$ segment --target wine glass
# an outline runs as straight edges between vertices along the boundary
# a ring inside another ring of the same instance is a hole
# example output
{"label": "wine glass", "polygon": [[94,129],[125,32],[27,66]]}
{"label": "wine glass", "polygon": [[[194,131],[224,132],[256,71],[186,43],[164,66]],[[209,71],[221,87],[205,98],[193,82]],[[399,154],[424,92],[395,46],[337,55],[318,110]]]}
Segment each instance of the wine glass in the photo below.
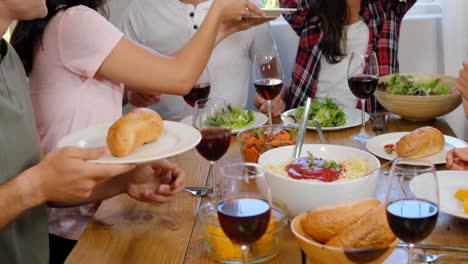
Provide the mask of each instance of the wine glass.
{"label": "wine glass", "polygon": [[360,53],[352,52],[349,62],[347,74],[348,84],[352,93],[361,101],[361,128],[360,133],[352,136],[352,139],[363,142],[365,142],[373,136],[366,133],[365,130],[365,108],[366,100],[372,96],[378,84],[379,68],[375,52],[371,51],[370,53]]}
{"label": "wine glass", "polygon": [[207,68],[206,67],[188,94],[183,96],[183,98],[187,104],[188,104],[193,107],[196,101],[201,99],[205,99],[209,96],[211,88],[211,83],[210,76]]}
{"label": "wine glass", "polygon": [[229,239],[234,243],[240,246],[242,253],[242,260],[244,264],[248,264],[249,246],[259,240],[263,235],[267,229],[270,220],[271,210],[271,192],[268,184],[265,178],[265,170],[263,166],[256,163],[235,163],[224,166],[221,170],[222,175],[221,184],[220,200],[217,207],[218,217],[221,228]]}
{"label": "wine glass", "polygon": [[224,99],[220,98],[209,98],[196,101],[195,104],[192,123],[194,127],[200,131],[202,135],[202,139],[196,148],[200,155],[210,162],[210,166],[208,174],[209,179],[211,175],[213,197],[216,197],[216,193],[215,162],[221,158],[227,151],[230,145],[231,133],[231,126],[228,107]]}
{"label": "wine glass", "polygon": [[269,124],[272,125],[271,106],[271,101],[279,95],[282,89],[283,85],[283,80],[284,76],[279,55],[276,49],[272,49],[270,52],[258,53],[255,56],[253,66],[253,73],[254,85],[258,94],[267,101],[268,112],[268,116]]}
{"label": "wine glass", "polygon": [[[409,251],[409,264],[412,264],[414,243],[420,242],[428,236],[432,231],[436,224],[439,211],[439,203],[438,184],[435,167],[432,163],[426,160],[410,158],[398,158],[392,165],[386,193],[386,213],[388,222],[393,233],[404,242],[408,243]],[[424,186],[418,188],[414,182],[423,182]],[[419,194],[416,197],[415,193]]]}

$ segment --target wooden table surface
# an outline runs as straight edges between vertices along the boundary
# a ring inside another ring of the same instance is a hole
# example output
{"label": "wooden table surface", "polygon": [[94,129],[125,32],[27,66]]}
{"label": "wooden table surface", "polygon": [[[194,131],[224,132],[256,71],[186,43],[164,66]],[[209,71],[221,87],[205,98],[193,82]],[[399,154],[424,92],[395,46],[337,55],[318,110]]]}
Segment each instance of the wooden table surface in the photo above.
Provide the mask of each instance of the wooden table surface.
{"label": "wooden table surface", "polygon": [[[114,264],[127,263],[219,263],[209,257],[203,243],[201,227],[196,218],[197,210],[201,203],[201,199],[190,195],[186,192],[180,192],[171,203],[155,206],[135,201],[124,194],[105,201],[102,204],[67,260],[67,264],[80,263],[110,263]],[[441,212],[435,230],[423,243],[468,247],[468,221],[450,216]],[[186,186],[204,186],[207,181],[209,162],[204,159],[193,149],[170,159],[179,164],[187,172]],[[436,127],[446,135],[455,136],[449,125],[441,119],[425,122],[414,122],[403,120],[396,116],[392,116],[384,133],[388,132],[409,131],[422,126],[429,125]],[[290,230],[287,228],[280,254],[265,263],[290,264],[302,263],[300,249],[296,243]],[[350,140],[350,135],[360,132],[358,127],[332,132],[325,132],[325,139],[328,144],[346,145],[366,150],[365,144]],[[217,168],[234,161],[241,161],[240,148],[235,137],[232,137],[231,145],[228,152],[217,164]],[[405,249],[397,248],[384,263],[407,263],[407,253]],[[318,137],[315,131],[308,130],[304,143],[319,143]],[[448,259],[442,263],[461,263],[460,259]],[[367,122],[367,132],[376,134]],[[444,169],[443,164],[436,169]]]}

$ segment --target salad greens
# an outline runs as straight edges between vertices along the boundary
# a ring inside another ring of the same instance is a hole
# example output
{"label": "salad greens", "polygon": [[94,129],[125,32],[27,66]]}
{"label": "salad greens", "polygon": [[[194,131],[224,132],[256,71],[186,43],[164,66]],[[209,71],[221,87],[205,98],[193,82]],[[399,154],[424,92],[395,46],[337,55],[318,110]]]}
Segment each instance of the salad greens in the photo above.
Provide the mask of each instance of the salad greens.
{"label": "salad greens", "polygon": [[405,75],[395,74],[390,80],[386,88],[386,92],[391,94],[404,95],[416,95],[420,96],[441,95],[446,95],[452,92],[454,88],[449,86],[450,85],[443,84],[437,87],[441,79],[437,78],[431,81],[423,81],[419,80],[415,77],[410,75]]}
{"label": "salad greens", "polygon": [[[254,114],[252,110],[243,110],[238,106],[234,104],[228,104],[229,111],[229,115],[231,123],[231,127],[233,130],[243,128],[250,125],[254,123],[255,119]],[[228,123],[226,114],[223,112],[217,112],[214,116],[209,118],[205,120],[205,125],[212,127],[218,127],[227,126]]]}
{"label": "salad greens", "polygon": [[[322,127],[330,127],[341,126],[346,123],[345,113],[344,113],[342,108],[337,105],[331,98],[326,98],[325,102],[323,103],[316,99],[313,100],[310,106],[309,119],[306,126],[315,126],[314,119],[318,121]],[[300,123],[302,116],[304,112],[304,105],[297,108],[294,116],[298,123]]]}

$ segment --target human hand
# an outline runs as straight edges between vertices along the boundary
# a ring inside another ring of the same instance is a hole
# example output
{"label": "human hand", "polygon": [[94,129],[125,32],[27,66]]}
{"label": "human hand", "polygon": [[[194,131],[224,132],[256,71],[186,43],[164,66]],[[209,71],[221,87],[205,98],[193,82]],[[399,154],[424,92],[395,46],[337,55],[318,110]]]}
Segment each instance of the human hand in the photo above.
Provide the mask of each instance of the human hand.
{"label": "human hand", "polygon": [[[280,97],[282,96],[278,96],[271,101],[272,107],[272,115],[273,117],[280,116],[285,110],[285,105],[283,99]],[[258,94],[257,93],[254,97],[253,102],[254,106],[261,112],[265,114],[268,114],[267,101],[264,99]]]}
{"label": "human hand", "polygon": [[212,7],[216,12],[219,12],[221,23],[227,23],[239,21],[244,18],[248,16],[251,11],[257,14],[261,17],[265,16],[264,12],[257,6],[248,0],[215,0]]}
{"label": "human hand", "polygon": [[139,107],[147,107],[153,104],[158,103],[161,99],[160,93],[156,93],[146,94],[141,93],[132,91],[128,91],[128,102],[134,106]]}
{"label": "human hand", "polygon": [[457,80],[456,84],[456,88],[460,93],[463,97],[468,98],[468,61],[467,61],[463,64],[463,68],[459,71],[459,77]]}
{"label": "human hand", "polygon": [[222,24],[218,32],[216,43],[218,43],[228,36],[234,33],[252,28],[253,27],[257,26],[269,21],[274,20],[274,18],[246,18],[239,21],[237,21],[229,23]]}
{"label": "human hand", "polygon": [[37,165],[22,173],[29,176],[27,183],[38,199],[43,201],[67,202],[84,200],[90,196],[95,186],[113,177],[127,172],[135,168],[135,165],[121,164],[100,164],[87,161],[97,159],[104,155],[107,151],[106,147],[92,148],[66,147],[49,152],[38,165]]}
{"label": "human hand", "polygon": [[152,165],[140,165],[135,169],[129,173],[128,181],[125,187],[125,191],[128,195],[137,200],[140,201],[158,205],[162,203],[169,202],[174,194],[182,190],[185,177],[185,172],[175,164],[165,159],[151,164]]}
{"label": "human hand", "polygon": [[446,158],[446,166],[448,169],[459,170],[468,170],[468,148],[454,148],[448,152]]}

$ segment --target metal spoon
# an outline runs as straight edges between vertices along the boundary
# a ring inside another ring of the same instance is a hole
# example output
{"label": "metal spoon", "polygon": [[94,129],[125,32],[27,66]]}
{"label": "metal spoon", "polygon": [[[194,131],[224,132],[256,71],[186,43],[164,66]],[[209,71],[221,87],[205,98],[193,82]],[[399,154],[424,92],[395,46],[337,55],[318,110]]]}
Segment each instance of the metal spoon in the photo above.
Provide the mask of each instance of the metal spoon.
{"label": "metal spoon", "polygon": [[316,129],[318,133],[321,144],[326,144],[324,138],[320,123],[316,120],[314,120],[314,122]]}
{"label": "metal spoon", "polygon": [[304,139],[305,134],[307,129],[307,123],[310,110],[311,99],[312,98],[308,97],[305,106],[301,124],[299,128],[299,132],[297,138],[297,142],[294,148],[293,155],[294,158],[299,158],[301,151]]}
{"label": "metal spoon", "polygon": [[184,190],[188,192],[194,196],[198,196],[201,197],[206,195],[212,191],[212,188],[206,187],[185,187]]}

